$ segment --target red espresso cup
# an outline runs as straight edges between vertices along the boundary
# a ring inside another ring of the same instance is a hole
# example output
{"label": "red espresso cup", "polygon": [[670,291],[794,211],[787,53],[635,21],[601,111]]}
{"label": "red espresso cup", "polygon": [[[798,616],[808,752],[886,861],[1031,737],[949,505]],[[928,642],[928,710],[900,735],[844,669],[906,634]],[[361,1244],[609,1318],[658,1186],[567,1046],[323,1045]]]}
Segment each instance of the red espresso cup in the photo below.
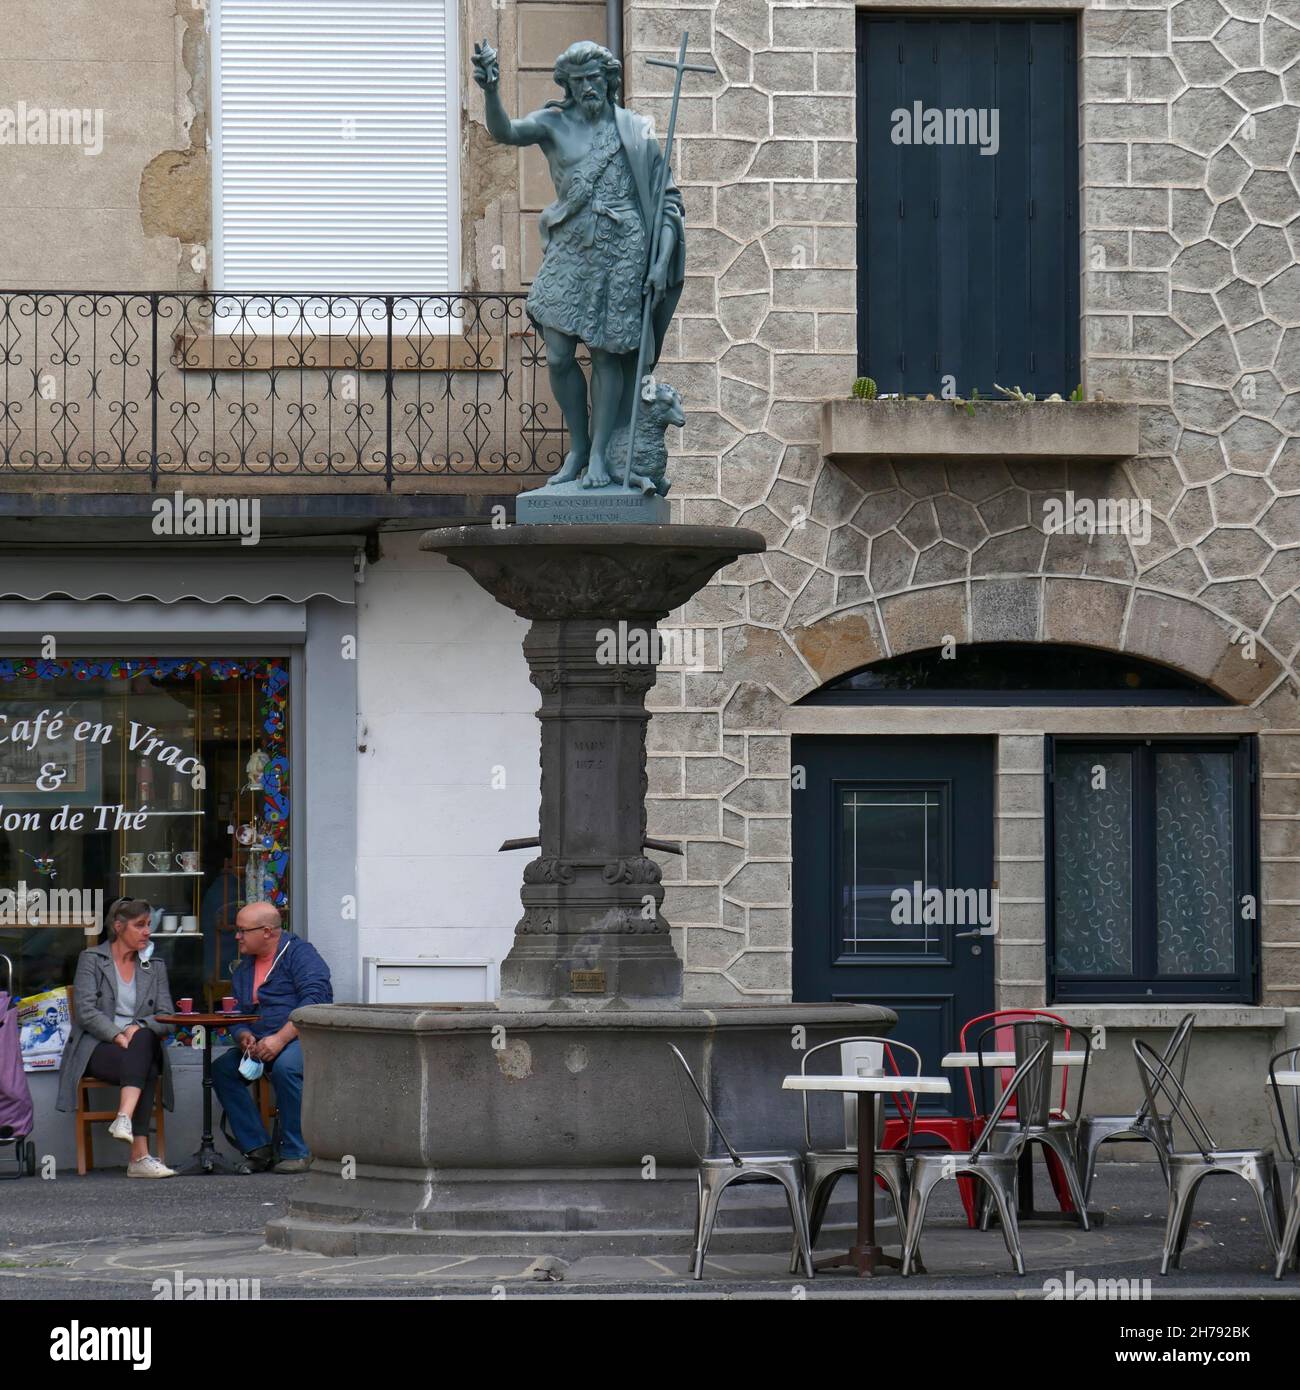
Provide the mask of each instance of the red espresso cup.
{"label": "red espresso cup", "polygon": [[178,1012],[185,1014],[189,1014],[193,1012],[193,998],[186,997],[178,1000],[177,1005]]}
{"label": "red espresso cup", "polygon": [[223,996],[221,1003],[221,1008],[223,1013],[232,1014],[236,1012],[237,1002],[235,997],[231,996]]}

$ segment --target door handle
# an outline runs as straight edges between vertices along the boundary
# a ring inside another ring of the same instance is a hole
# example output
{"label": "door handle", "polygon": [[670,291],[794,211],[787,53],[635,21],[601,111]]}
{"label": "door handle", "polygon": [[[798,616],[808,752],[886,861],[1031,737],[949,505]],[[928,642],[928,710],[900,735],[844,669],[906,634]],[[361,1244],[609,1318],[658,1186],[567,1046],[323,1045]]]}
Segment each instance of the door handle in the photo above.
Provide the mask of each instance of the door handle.
{"label": "door handle", "polygon": [[977,928],[972,930],[960,932],[955,932],[953,938],[955,940],[975,937],[979,937],[985,934],[981,929]]}

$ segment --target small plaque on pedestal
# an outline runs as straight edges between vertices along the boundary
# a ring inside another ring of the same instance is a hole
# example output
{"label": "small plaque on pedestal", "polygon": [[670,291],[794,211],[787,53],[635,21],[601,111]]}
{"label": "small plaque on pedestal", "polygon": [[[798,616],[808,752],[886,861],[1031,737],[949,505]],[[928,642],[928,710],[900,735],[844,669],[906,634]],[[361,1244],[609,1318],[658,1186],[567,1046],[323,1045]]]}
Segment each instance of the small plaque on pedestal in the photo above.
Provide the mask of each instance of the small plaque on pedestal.
{"label": "small plaque on pedestal", "polygon": [[606,972],[602,969],[589,969],[587,970],[570,970],[570,977],[571,990],[575,993],[604,993],[606,989]]}
{"label": "small plaque on pedestal", "polygon": [[599,488],[585,488],[575,481],[542,487],[519,494],[516,500],[516,524],[580,524],[613,523],[665,524],[671,519],[668,501],[654,491],[646,494],[637,489],[625,489],[617,484]]}

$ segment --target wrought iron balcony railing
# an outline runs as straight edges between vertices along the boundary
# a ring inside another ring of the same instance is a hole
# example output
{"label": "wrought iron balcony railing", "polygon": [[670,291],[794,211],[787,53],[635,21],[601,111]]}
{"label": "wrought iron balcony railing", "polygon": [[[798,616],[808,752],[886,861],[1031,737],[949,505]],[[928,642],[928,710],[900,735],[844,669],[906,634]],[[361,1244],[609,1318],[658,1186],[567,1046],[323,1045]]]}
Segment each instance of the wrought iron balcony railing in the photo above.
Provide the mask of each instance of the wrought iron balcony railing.
{"label": "wrought iron balcony railing", "polygon": [[147,478],[150,487],[175,486],[188,477],[366,479],[371,487],[417,487],[420,479],[542,475],[557,469],[566,451],[561,414],[549,394],[543,344],[525,314],[523,293],[391,295],[194,292],[85,292],[0,290],[0,486],[47,477]]}

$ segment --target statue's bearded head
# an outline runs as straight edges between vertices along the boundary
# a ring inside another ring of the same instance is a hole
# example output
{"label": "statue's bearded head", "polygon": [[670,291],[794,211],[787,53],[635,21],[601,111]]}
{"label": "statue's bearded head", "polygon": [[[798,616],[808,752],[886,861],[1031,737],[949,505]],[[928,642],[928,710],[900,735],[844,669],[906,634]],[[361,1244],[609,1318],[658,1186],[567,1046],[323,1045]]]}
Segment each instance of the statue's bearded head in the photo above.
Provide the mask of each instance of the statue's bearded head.
{"label": "statue's bearded head", "polygon": [[621,63],[609,50],[592,41],[581,41],[573,44],[557,58],[553,73],[555,82],[566,92],[566,99],[557,104],[566,109],[577,107],[590,119],[602,113],[607,102],[617,102],[621,91]]}

